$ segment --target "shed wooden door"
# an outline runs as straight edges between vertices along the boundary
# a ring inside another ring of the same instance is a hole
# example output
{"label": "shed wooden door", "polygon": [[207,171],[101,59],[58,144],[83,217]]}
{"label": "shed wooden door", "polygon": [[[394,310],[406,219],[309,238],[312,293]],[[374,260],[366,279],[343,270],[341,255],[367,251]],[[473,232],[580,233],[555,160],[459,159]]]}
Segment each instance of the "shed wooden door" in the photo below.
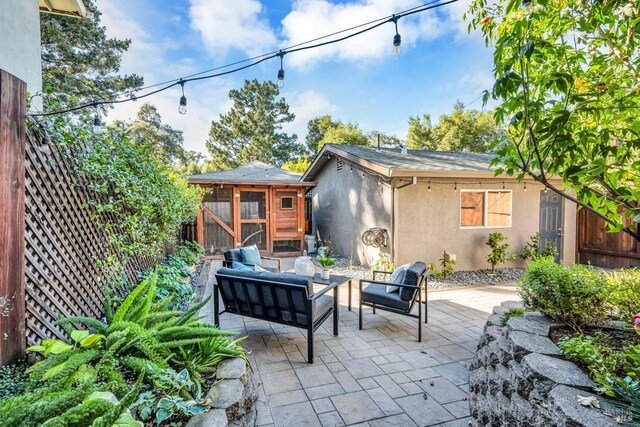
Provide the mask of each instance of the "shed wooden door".
{"label": "shed wooden door", "polygon": [[300,190],[292,189],[273,189],[271,222],[273,246],[272,252],[277,253],[296,252],[301,250],[302,235],[303,231],[302,226],[304,208],[302,194]]}
{"label": "shed wooden door", "polygon": [[240,200],[240,206],[237,219],[239,226],[235,228],[239,231],[239,239],[236,240],[236,246],[245,246],[256,245],[260,251],[268,252],[270,249],[267,243],[269,242],[268,211],[268,193],[267,189],[252,188],[249,190],[241,189],[237,192]]}
{"label": "shed wooden door", "polygon": [[556,261],[562,260],[563,238],[562,222],[563,216],[563,201],[562,197],[555,193],[550,191],[541,190],[540,195],[540,222],[539,229],[541,238],[540,245],[544,249],[550,241],[555,244],[558,251]]}

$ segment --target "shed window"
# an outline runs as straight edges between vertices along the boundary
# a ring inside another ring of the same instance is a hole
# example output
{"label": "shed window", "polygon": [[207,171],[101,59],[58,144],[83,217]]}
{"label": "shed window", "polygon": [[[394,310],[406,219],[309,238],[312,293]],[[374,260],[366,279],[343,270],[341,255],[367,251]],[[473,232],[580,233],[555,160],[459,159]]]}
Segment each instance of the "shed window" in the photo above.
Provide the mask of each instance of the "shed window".
{"label": "shed window", "polygon": [[291,197],[282,197],[281,200],[281,209],[293,209],[293,198]]}
{"label": "shed window", "polygon": [[511,227],[511,220],[512,194],[510,190],[461,190],[460,218],[460,227]]}

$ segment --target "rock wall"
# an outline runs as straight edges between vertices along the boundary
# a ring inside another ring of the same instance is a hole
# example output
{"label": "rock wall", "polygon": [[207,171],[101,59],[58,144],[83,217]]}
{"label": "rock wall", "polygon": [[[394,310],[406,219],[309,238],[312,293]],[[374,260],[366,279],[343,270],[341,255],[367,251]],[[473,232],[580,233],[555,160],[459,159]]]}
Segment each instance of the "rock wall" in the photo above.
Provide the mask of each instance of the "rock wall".
{"label": "rock wall", "polygon": [[186,427],[243,427],[254,426],[256,422],[256,410],[253,405],[258,396],[257,385],[251,375],[250,369],[242,358],[234,358],[218,363],[216,375],[217,381],[206,397],[211,400],[211,409],[207,412],[193,416]]}
{"label": "rock wall", "polygon": [[[597,427],[620,426],[613,417],[605,415],[603,408],[615,413],[601,398],[592,393],[595,384],[574,364],[564,359],[559,349],[549,338],[550,332],[559,325],[537,313],[527,313],[522,317],[513,317],[502,327],[503,314],[510,308],[520,304],[508,302],[494,308],[494,314],[488,319],[469,373],[470,407],[475,426],[574,426]],[[578,396],[596,397],[603,409],[582,406],[578,402]]]}

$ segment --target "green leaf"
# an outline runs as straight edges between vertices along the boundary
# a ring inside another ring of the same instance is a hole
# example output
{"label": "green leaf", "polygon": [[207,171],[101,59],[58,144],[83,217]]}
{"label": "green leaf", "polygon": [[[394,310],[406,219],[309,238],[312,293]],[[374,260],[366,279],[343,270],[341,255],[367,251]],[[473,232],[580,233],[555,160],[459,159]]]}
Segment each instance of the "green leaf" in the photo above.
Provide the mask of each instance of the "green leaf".
{"label": "green leaf", "polygon": [[73,330],[70,334],[70,335],[74,342],[78,343],[88,336],[89,336],[89,331],[83,330]]}
{"label": "green leaf", "polygon": [[70,350],[74,347],[60,340],[56,340],[56,341],[52,343],[45,349],[44,353],[43,353],[45,357],[49,355],[50,354],[59,354]]}
{"label": "green leaf", "polygon": [[80,340],[80,344],[83,348],[87,348],[90,347],[94,345],[100,341],[106,339],[105,335],[99,334],[92,334],[84,338],[81,342]]}

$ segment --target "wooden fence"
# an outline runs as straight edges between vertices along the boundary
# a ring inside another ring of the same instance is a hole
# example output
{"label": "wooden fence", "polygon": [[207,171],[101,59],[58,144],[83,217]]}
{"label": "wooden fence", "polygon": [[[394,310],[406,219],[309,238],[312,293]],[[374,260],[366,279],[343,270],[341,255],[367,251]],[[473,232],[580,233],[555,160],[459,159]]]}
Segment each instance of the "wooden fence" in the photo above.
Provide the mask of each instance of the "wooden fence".
{"label": "wooden fence", "polygon": [[624,268],[640,266],[640,246],[637,241],[626,233],[609,233],[603,220],[585,209],[578,211],[578,243],[577,248],[578,262],[584,264],[590,264],[602,267],[613,268]]}

